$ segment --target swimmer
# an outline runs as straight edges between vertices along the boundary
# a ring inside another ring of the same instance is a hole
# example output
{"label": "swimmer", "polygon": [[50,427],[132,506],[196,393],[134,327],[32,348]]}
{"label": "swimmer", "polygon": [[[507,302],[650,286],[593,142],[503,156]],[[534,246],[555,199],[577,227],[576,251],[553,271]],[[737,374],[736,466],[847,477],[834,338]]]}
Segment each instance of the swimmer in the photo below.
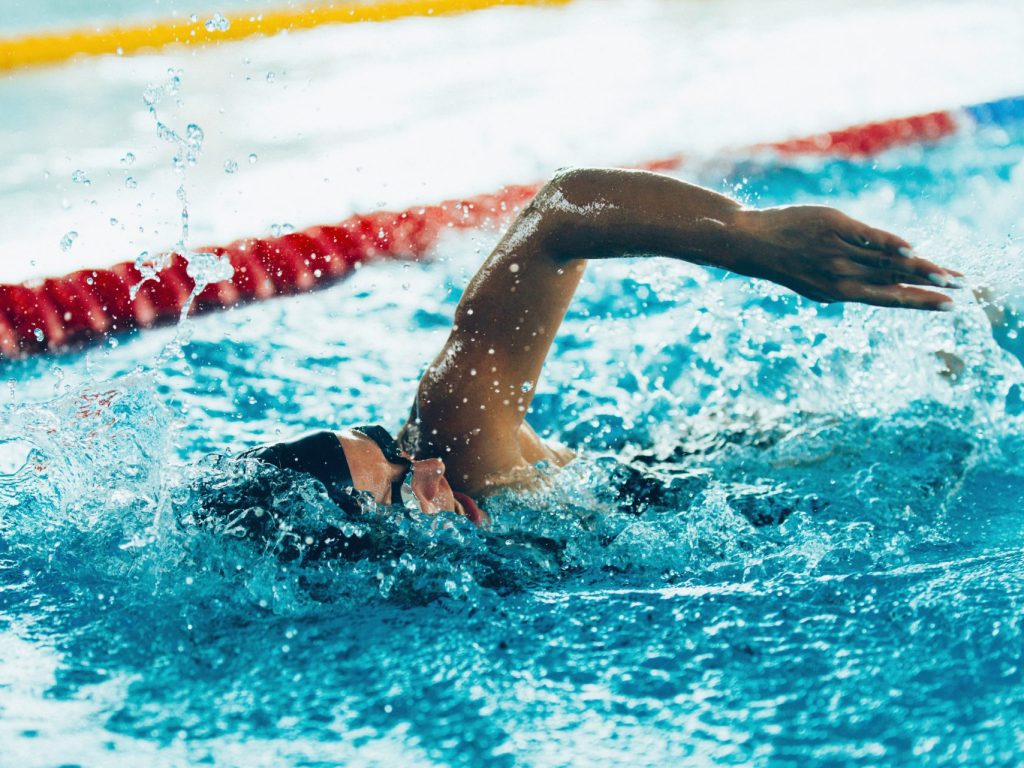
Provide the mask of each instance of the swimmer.
{"label": "swimmer", "polygon": [[557,173],[522,211],[468,285],[457,308],[449,337],[421,378],[410,417],[395,439],[379,426],[321,431],[290,442],[258,447],[240,456],[317,478],[340,507],[357,507],[359,491],[384,505],[414,501],[422,513],[454,512],[482,525],[488,520],[480,505],[486,497],[504,488],[529,488],[541,482],[540,462],[559,468],[574,458],[572,450],[544,441],[525,420],[543,365],[588,261],[638,255],[668,257],[771,281],[818,302],[850,301],[879,306],[934,311],[951,309],[951,297],[935,288],[959,288],[961,274],[914,255],[909,243],[895,235],[867,226],[831,208],[816,206],[791,206],[758,210],[743,206],[723,195],[656,173],[608,169],[574,169]]}

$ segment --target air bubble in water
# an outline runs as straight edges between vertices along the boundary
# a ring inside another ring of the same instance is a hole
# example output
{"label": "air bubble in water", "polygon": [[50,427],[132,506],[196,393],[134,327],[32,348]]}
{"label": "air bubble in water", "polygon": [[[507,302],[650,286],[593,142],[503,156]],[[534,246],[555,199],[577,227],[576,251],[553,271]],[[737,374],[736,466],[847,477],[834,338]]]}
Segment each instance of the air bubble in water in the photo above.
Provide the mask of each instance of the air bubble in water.
{"label": "air bubble in water", "polygon": [[131,166],[135,162],[136,158],[135,153],[128,151],[120,160],[121,163],[127,166]]}
{"label": "air bubble in water", "polygon": [[129,189],[133,189],[137,188],[138,184],[137,180],[133,176],[128,176],[125,180],[125,186]]}
{"label": "air bubble in water", "polygon": [[82,170],[75,170],[71,176],[72,181],[77,184],[90,185],[91,182],[86,173]]}
{"label": "air bubble in water", "polygon": [[248,162],[251,164],[255,164],[258,160],[258,156],[256,153],[252,153],[248,155]]}
{"label": "air bubble in water", "polygon": [[272,83],[276,80],[276,76],[274,72],[268,72],[266,76],[266,79],[267,83]]}
{"label": "air bubble in water", "polygon": [[45,340],[45,336],[42,330],[38,328],[36,328],[32,331],[37,341],[42,342]]}
{"label": "air bubble in water", "polygon": [[227,160],[224,164],[224,172],[229,174],[233,174],[237,172],[239,167],[237,162],[233,160]]}
{"label": "air bubble in water", "polygon": [[521,391],[525,393],[529,392],[533,389],[534,383],[528,380],[522,383],[521,387]]}
{"label": "air bubble in water", "polygon": [[230,22],[220,13],[214,13],[213,17],[205,22],[204,26],[208,32],[213,32],[217,31],[222,32],[227,31],[230,27]]}
{"label": "air bubble in water", "polygon": [[78,237],[78,232],[73,230],[65,233],[60,242],[60,246],[61,250],[66,252],[71,248],[74,242]]}

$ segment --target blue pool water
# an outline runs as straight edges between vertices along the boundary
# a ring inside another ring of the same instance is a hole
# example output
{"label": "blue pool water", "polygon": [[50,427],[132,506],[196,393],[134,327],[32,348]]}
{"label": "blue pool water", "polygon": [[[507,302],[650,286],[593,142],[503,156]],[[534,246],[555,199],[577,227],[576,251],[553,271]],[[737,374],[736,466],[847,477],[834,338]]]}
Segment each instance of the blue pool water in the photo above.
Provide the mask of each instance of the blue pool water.
{"label": "blue pool water", "polygon": [[[364,560],[298,566],[188,523],[191,478],[213,471],[205,458],[313,427],[378,421],[394,429],[407,411],[419,371],[443,340],[462,286],[498,234],[490,231],[450,236],[427,264],[372,264],[330,291],[227,312],[54,360],[8,363],[0,432],[0,762],[4,765],[716,765],[791,766],[1017,765],[1024,750],[1024,593],[1021,363],[996,345],[982,311],[965,295],[951,316],[808,303],[780,290],[671,262],[635,260],[592,265],[541,382],[531,418],[537,429],[580,450],[583,457],[558,474],[555,490],[499,497],[490,503],[491,529],[385,509],[357,523],[381,548]],[[1020,239],[1024,131],[1012,126],[963,136],[931,149],[902,149],[865,161],[813,160],[692,165],[685,175],[761,205],[821,201],[906,235],[928,256],[1015,291],[1024,288]],[[605,492],[614,456],[646,465],[661,475],[674,501],[635,517],[614,514]],[[790,510],[784,525],[754,528],[748,517]],[[280,505],[319,505],[313,488],[297,488]],[[955,353],[964,370],[950,377],[938,352]]]}

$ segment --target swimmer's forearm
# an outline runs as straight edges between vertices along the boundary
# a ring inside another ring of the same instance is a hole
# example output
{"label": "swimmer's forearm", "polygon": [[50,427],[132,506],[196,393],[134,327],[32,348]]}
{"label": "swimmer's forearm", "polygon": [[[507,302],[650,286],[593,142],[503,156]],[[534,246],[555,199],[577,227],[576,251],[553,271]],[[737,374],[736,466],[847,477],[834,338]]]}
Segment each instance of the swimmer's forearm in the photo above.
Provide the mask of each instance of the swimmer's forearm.
{"label": "swimmer's forearm", "polygon": [[579,169],[561,173],[538,194],[537,205],[549,220],[547,245],[552,252],[563,258],[603,259],[634,255],[658,255],[747,273],[750,245],[743,231],[745,209],[737,202],[721,194],[659,174],[615,169]]}

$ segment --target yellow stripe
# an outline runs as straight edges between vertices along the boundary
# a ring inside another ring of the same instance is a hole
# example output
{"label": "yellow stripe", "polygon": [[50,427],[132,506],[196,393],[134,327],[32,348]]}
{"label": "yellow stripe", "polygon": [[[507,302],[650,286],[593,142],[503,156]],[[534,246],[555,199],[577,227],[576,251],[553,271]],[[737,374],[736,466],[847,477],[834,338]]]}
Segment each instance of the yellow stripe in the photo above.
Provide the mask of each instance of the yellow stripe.
{"label": "yellow stripe", "polygon": [[349,3],[286,9],[272,9],[259,12],[224,14],[230,26],[225,30],[208,30],[205,25],[207,19],[158,21],[132,26],[84,29],[0,39],[0,71],[61,62],[86,55],[123,54],[175,44],[203,46],[229,40],[237,40],[256,35],[272,35],[286,31],[306,29],[326,24],[388,21],[408,17],[456,14],[498,6],[523,5],[561,5],[572,0],[384,0],[372,3]]}

